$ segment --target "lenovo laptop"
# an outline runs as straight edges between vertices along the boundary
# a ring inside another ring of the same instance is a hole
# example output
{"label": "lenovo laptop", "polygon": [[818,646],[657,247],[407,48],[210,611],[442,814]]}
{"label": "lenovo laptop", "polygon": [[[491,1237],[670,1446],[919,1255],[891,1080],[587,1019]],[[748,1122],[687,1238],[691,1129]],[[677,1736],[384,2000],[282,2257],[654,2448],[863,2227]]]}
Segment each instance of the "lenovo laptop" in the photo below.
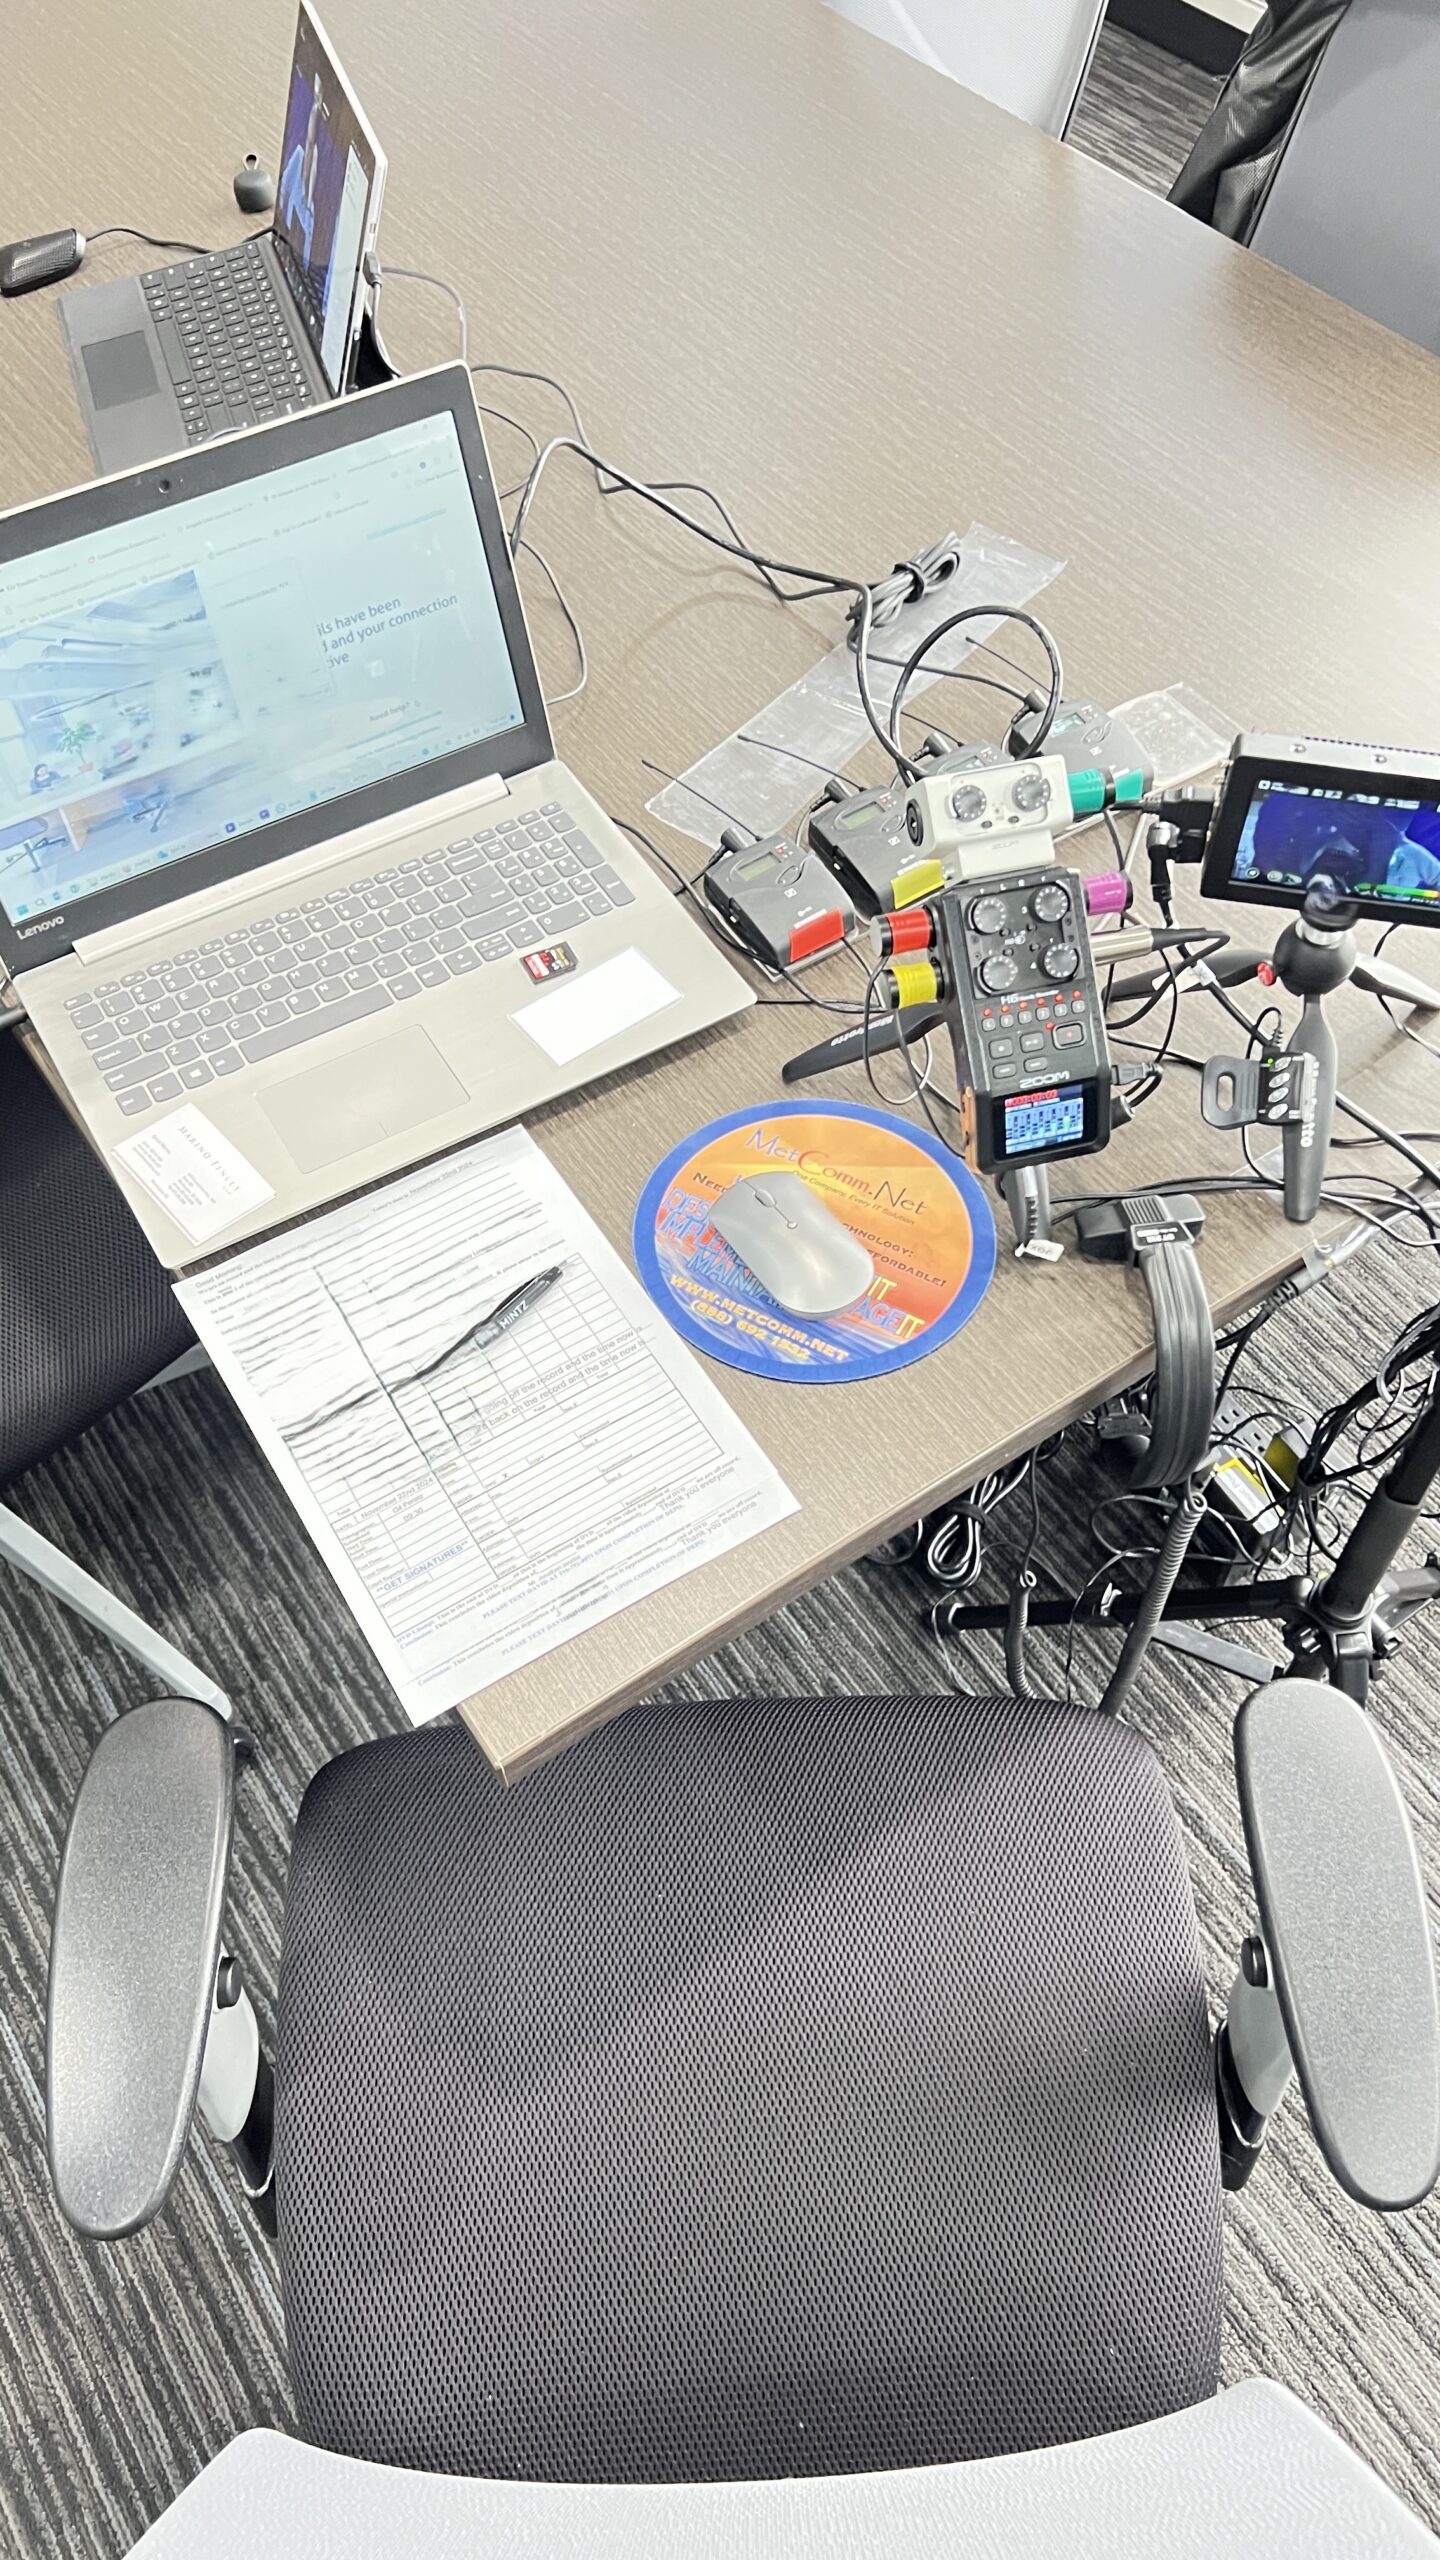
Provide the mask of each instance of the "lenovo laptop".
{"label": "lenovo laptop", "polygon": [[109,473],[331,399],[346,390],[364,302],[364,261],[375,239],[386,161],[315,15],[301,6],[291,68],[274,229],[228,250],[65,294],[57,306],[79,402],[99,471]]}
{"label": "lenovo laptop", "polygon": [[[739,1012],[754,996],[703,930],[555,754],[468,374],[452,364],[0,517],[0,962],[57,1082],[123,1188],[162,1261],[178,1270]],[[210,1149],[220,1197],[188,1216],[181,1155]]]}

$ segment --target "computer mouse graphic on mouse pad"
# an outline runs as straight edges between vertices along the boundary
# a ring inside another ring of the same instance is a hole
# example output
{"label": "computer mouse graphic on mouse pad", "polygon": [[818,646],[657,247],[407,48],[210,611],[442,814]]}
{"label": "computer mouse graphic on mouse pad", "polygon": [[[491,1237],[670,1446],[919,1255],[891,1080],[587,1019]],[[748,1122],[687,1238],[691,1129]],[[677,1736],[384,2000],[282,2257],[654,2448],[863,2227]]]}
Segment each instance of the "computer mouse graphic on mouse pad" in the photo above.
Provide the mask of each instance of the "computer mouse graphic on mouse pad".
{"label": "computer mouse graphic on mouse pad", "polygon": [[984,1297],[995,1263],[994,1221],[983,1187],[939,1137],[868,1105],[781,1100],[716,1118],[673,1147],[646,1183],[636,1207],[632,1241],[638,1277],[672,1326],[692,1347],[725,1364],[790,1386],[877,1379],[933,1352],[967,1322]]}
{"label": "computer mouse graphic on mouse pad", "polygon": [[875,1279],[873,1258],[797,1172],[783,1171],[738,1179],[718,1200],[711,1223],[769,1294],[792,1313],[810,1316],[833,1314],[854,1303]]}

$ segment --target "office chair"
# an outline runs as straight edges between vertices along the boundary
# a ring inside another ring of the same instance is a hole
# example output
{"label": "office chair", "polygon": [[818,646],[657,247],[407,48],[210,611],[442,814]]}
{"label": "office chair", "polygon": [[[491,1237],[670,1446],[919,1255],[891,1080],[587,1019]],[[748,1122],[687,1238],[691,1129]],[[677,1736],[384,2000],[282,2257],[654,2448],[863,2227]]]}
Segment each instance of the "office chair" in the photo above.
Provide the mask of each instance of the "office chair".
{"label": "office chair", "polygon": [[[169,1284],[116,1185],[14,1037],[0,1035],[0,1487],[27,1471],[149,1382],[189,1349],[194,1339]],[[180,1690],[225,1713],[224,1696],[211,1679],[17,1515],[0,1504],[0,1562],[26,1574],[142,1662],[162,1688]]]}
{"label": "office chair", "polygon": [[[1373,2553],[1435,2547],[1285,2394],[1217,2403],[1222,2185],[1248,2176],[1294,2061],[1326,2159],[1355,2196],[1388,2210],[1426,2194],[1440,2158],[1440,2042],[1426,1909],[1407,1817],[1375,1727],[1326,1686],[1284,1680],[1254,1694],[1237,1723],[1237,1769],[1261,1919],[1212,2044],[1193,1904],[1174,1813],[1154,1754],[1132,1727],[1078,1708],[1000,1698],[764,1700],[635,1709],[506,1791],[460,1728],[437,1726],[365,1745],[323,1768],[300,1806],[284,1914],[273,2082],[221,1927],[238,1755],[233,1731],[193,1702],[152,1701],[106,1730],[81,1785],[61,1864],[51,1956],[47,2046],[49,2160],[62,2210],[92,2240],[136,2230],[163,2205],[199,2105],[277,2230],[299,2446],[243,2439],[155,2551],[280,2553],[599,2551],[675,2548],[747,2552],[798,2548],[797,2499],[846,2550],[1273,2553],[1360,2548],[1299,2535],[1364,2493]],[[1232,2464],[1270,2539],[1225,2538]],[[1031,2538],[946,2542],[991,2512]],[[766,2495],[662,2495],[702,2483],[790,2483]]]}
{"label": "office chair", "polygon": [[1244,53],[1172,190],[1172,198],[1276,263],[1433,351],[1440,352],[1440,248],[1432,211],[1435,136],[1440,127],[1440,22],[1430,0],[1303,0],[1297,8],[1271,7]]}
{"label": "office chair", "polygon": [[1081,97],[1104,18],[1105,0],[827,0],[839,14],[1047,132],[1062,137],[1068,129]]}

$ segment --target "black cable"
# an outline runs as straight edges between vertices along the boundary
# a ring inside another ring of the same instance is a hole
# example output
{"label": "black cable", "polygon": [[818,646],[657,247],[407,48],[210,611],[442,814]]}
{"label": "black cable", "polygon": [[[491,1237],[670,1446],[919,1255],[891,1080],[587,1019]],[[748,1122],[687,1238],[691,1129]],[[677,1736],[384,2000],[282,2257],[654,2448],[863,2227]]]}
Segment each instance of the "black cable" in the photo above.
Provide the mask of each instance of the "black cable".
{"label": "black cable", "polygon": [[651,856],[663,866],[676,884],[674,895],[694,894],[698,884],[680,870],[677,864],[657,846],[651,837],[635,823],[616,818],[615,823],[637,840]]}
{"label": "black cable", "polygon": [[1039,1444],[1030,1452],[1028,1474],[1031,1519],[1029,1533],[1012,1586],[1003,1642],[1007,1678],[1013,1695],[1022,1698],[1029,1694],[1025,1645],[1030,1598],[1036,1586],[1033,1558],[1040,1534],[1040,1505],[1038,1472]]}
{"label": "black cable", "polygon": [[1084,1579],[1075,1594],[1067,1623],[1064,1692],[1066,1705],[1073,1705],[1074,1644],[1080,1607],[1094,1583],[1120,1563],[1130,1561],[1153,1565],[1156,1549],[1139,1549],[1107,1554]]}
{"label": "black cable", "polygon": [[[548,456],[562,448],[574,451],[593,468],[606,470],[621,487],[644,500],[700,539],[766,575],[811,581],[813,594],[850,594],[857,602],[855,659],[857,688],[868,724],[907,782],[914,779],[913,767],[879,718],[871,692],[866,664],[873,608],[873,588],[867,582],[814,570],[761,553],[737,539],[724,538],[672,503],[658,489],[609,464],[579,438],[552,438],[537,458],[528,477],[509,533],[512,551],[520,537]],[[792,593],[783,600],[794,603],[803,600]]]}
{"label": "black cable", "polygon": [[987,1475],[942,1510],[918,1522],[903,1553],[894,1555],[894,1562],[918,1561],[928,1578],[953,1595],[974,1587],[984,1564],[984,1526],[1026,1476],[1028,1457],[1021,1457]]}
{"label": "black cable", "polygon": [[[1280,1179],[1252,1173],[1227,1175],[1203,1174],[1169,1176],[1157,1189],[1195,1194],[1253,1189],[1275,1190],[1281,1188]],[[1066,1217],[1073,1217],[1080,1208],[1099,1202],[1111,1203],[1130,1197],[1128,1192],[1114,1193],[1085,1193],[1052,1199],[1052,1210]]]}
{"label": "black cable", "polygon": [[862,1061],[867,1082],[880,1100],[886,1100],[875,1079],[871,1050],[873,1001],[875,989],[884,973],[885,965],[882,961],[871,971],[867,981],[862,1014]]}
{"label": "black cable", "polygon": [[739,731],[734,734],[738,741],[750,744],[806,766],[825,775],[832,780],[847,781],[847,777],[833,767],[818,761],[778,742],[762,739],[749,732]]}
{"label": "black cable", "polygon": [[[1355,1150],[1383,1143],[1375,1137],[1366,1135],[1352,1137],[1336,1136],[1331,1139],[1332,1148],[1343,1151]],[[1410,1130],[1399,1133],[1414,1143],[1440,1145],[1440,1130]]]}
{"label": "black cable", "polygon": [[[490,405],[477,402],[476,406],[480,415],[506,425],[522,436],[530,446],[532,460],[537,456],[540,449],[538,440],[523,422]],[[501,498],[505,499],[514,494],[516,490],[508,490],[500,493]]]}
{"label": "black cable", "polygon": [[[1253,1189],[1275,1194],[1284,1189],[1281,1179],[1253,1169],[1241,1175],[1173,1175],[1157,1186],[1161,1191],[1181,1191],[1198,1196]],[[1380,1217],[1374,1210],[1337,1186],[1329,1183],[1322,1190],[1320,1199],[1338,1207],[1380,1233],[1389,1233],[1393,1222]],[[1052,1209],[1058,1218],[1073,1219],[1082,1207],[1099,1202],[1115,1202],[1130,1195],[1123,1193],[1088,1193],[1052,1200]],[[1389,1186],[1406,1213],[1422,1207],[1400,1185]],[[1175,1063],[1179,1053],[1173,1053],[1170,1063]],[[1179,1063],[1195,1064],[1186,1058]]]}
{"label": "black cable", "polygon": [[1335,1097],[1336,1107],[1369,1131],[1375,1139],[1396,1151],[1430,1181],[1440,1187],[1440,1169],[1418,1153],[1401,1132],[1394,1130],[1337,1091]]}
{"label": "black cable", "polygon": [[[1001,693],[1025,708],[1030,708],[1029,697],[1017,687],[967,668],[931,670],[931,681],[962,681]],[[905,660],[880,653],[871,647],[867,654],[870,663],[902,669],[908,664]],[[997,608],[989,607],[985,611],[992,612]]]}
{"label": "black cable", "polygon": [[1142,1662],[1162,1618],[1164,1603],[1169,1598],[1207,1506],[1202,1482],[1193,1476],[1180,1495],[1156,1556],[1135,1617],[1127,1631],[1118,1660],[1099,1702],[1099,1713],[1117,1715],[1128,1698]]}
{"label": "black cable", "polygon": [[[1050,667],[1050,694],[1030,753],[1039,754],[1056,716],[1063,689],[1063,672],[1056,644],[1045,626],[1022,608],[991,604],[967,605],[943,620],[917,644],[899,677],[892,696],[888,745],[903,769],[903,756],[896,733],[901,706],[912,679],[931,649],[950,632],[975,619],[1005,619],[1015,621],[1032,632],[1044,648]],[[914,780],[913,772],[905,777]]]}
{"label": "black cable", "polygon": [[1258,1017],[1247,1016],[1233,1001],[1226,990],[1215,981],[1203,981],[1204,989],[1245,1033],[1247,1038],[1247,1056],[1258,1045],[1262,1045],[1265,1035],[1261,1027],[1273,1020],[1278,1030],[1279,1024],[1278,1010],[1270,1006],[1264,1007]]}
{"label": "black cable", "polygon": [[1177,1026],[1180,991],[1178,974],[1168,954],[1166,958],[1169,978],[1170,1004],[1166,1025],[1154,1055],[1154,1066],[1157,1073],[1162,1073]]}
{"label": "black cable", "polygon": [[173,251],[188,255],[209,257],[221,253],[194,243],[159,238],[128,225],[114,224],[84,235],[87,250],[99,240],[113,236],[127,236],[155,249]]}
{"label": "black cable", "polygon": [[[540,370],[487,362],[470,365],[470,373],[491,372],[513,379],[540,382],[554,390],[565,405],[577,437],[583,444],[589,440],[574,397],[560,379]],[[687,480],[654,481],[649,486],[669,494],[686,492],[705,498],[714,508],[738,544],[743,541],[736,523],[717,493],[704,484]],[[596,484],[602,498],[619,494],[624,484],[612,475],[607,481],[605,466],[595,465]],[[788,599],[767,571],[760,572],[771,592],[782,602]],[[531,438],[537,461],[540,449],[538,439]],[[506,491],[507,499],[518,491]]]}

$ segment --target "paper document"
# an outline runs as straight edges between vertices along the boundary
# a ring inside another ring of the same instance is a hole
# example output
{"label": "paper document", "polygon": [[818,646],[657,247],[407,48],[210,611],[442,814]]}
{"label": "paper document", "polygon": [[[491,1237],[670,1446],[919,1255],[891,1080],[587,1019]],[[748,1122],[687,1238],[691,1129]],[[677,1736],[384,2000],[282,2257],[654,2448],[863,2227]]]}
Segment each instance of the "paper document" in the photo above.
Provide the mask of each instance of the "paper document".
{"label": "paper document", "polygon": [[[179,1284],[176,1294],[293,1502],[410,1716],[421,1722],[794,1511],[793,1495],[528,1134],[514,1129],[423,1169]],[[561,1275],[501,1333],[489,1321],[522,1284],[558,1265]]]}

